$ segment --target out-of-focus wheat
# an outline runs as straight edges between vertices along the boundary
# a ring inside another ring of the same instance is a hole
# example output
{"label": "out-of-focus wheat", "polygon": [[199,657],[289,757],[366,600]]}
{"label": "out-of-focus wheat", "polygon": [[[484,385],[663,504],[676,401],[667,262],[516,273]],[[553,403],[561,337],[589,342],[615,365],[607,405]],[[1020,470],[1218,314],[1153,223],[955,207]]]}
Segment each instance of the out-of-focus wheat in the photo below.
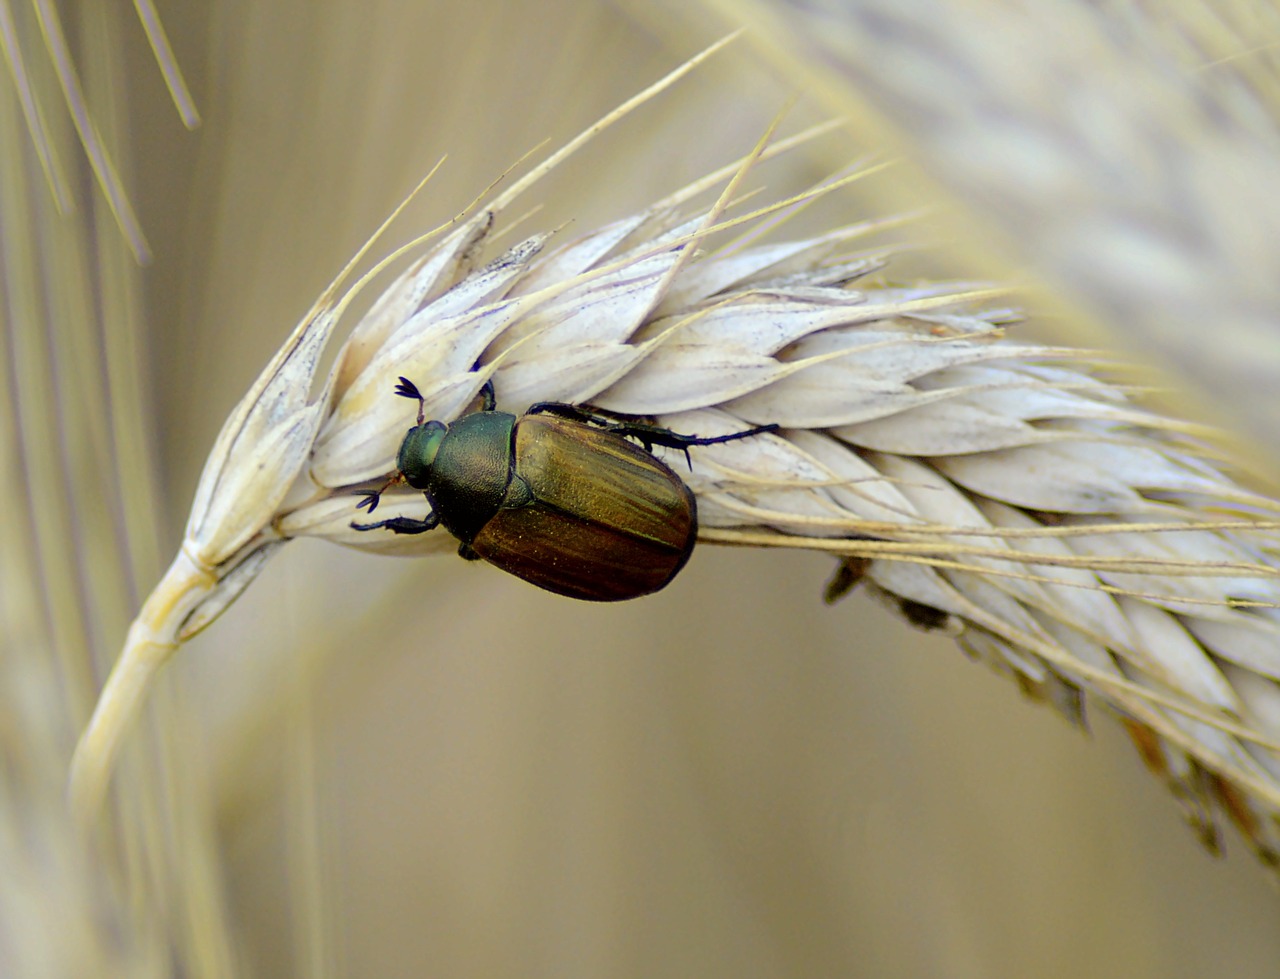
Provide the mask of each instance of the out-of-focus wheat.
{"label": "out-of-focus wheat", "polygon": [[[87,836],[73,822],[65,798],[65,767],[109,656],[102,638],[122,630],[136,608],[137,594],[159,571],[151,442],[143,405],[137,258],[147,250],[108,146],[126,149],[119,31],[137,28],[127,13],[89,4],[76,11],[38,3],[21,7],[0,3],[0,44],[15,85],[0,85],[0,398],[0,477],[10,509],[0,524],[0,862],[0,972],[7,977],[161,976],[170,974],[171,957],[216,970],[228,964],[228,933],[219,917],[221,881],[211,854],[212,834],[193,833],[170,806],[190,797],[185,789],[165,784],[164,758],[126,758],[127,799]],[[155,716],[172,725],[173,744],[183,744],[183,726],[162,690]],[[96,115],[88,111],[78,72],[96,96]],[[120,872],[125,867],[145,852],[148,873]],[[66,35],[75,36],[82,61],[74,62]]]}
{"label": "out-of-focus wheat", "polygon": [[[1240,391],[1268,391],[1280,369],[1280,345],[1274,341],[1280,285],[1272,255],[1280,227],[1276,160],[1280,153],[1275,121],[1280,101],[1280,66],[1275,47],[1280,15],[1274,5],[1221,0],[1184,0],[1180,3],[1099,5],[1061,0],[975,6],[965,0],[814,0],[704,0],[734,27],[752,24],[751,40],[836,113],[853,115],[886,134],[966,215],[954,227],[962,237],[1011,260],[1077,314],[1066,318],[1075,343],[1087,322],[1080,310],[1102,320],[1107,345],[1123,342],[1141,361],[1176,370],[1183,382],[1182,400],[1198,392],[1212,409],[1275,453],[1280,447],[1280,401],[1272,397],[1240,398]],[[672,17],[689,16],[671,4]]]}

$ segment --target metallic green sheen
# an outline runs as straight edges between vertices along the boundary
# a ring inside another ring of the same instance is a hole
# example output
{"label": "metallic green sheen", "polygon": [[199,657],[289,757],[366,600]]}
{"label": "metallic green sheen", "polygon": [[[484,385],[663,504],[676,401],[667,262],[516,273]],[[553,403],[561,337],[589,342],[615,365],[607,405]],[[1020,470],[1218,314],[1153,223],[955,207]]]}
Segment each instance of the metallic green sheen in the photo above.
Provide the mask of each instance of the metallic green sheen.
{"label": "metallic green sheen", "polygon": [[[400,467],[410,485],[423,490],[444,527],[462,542],[469,543],[480,529],[495,515],[503,504],[512,480],[514,458],[512,440],[516,417],[509,413],[489,411],[465,415],[448,425],[429,462],[411,475],[401,458]],[[424,425],[410,431],[401,450],[402,457],[412,438]]]}
{"label": "metallic green sheen", "polygon": [[447,432],[447,426],[437,421],[430,421],[411,428],[405,436],[398,453],[397,466],[409,484],[415,488],[421,489],[425,488],[431,469],[440,446]]}

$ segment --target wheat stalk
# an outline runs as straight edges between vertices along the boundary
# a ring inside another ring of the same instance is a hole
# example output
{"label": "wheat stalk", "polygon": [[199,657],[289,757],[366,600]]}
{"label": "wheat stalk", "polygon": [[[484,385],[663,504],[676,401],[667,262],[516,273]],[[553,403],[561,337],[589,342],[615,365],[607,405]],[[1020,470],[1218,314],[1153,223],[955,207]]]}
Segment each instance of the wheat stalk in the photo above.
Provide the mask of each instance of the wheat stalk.
{"label": "wheat stalk", "polygon": [[[353,531],[356,491],[384,481],[411,416],[390,392],[398,374],[411,377],[425,395],[427,417],[452,419],[465,411],[488,380],[507,411],[544,399],[588,404],[707,436],[774,422],[779,434],[701,449],[686,479],[698,498],[703,540],[826,550],[841,558],[831,599],[858,583],[918,624],[953,633],[964,649],[1083,724],[1087,694],[1121,715],[1149,765],[1167,780],[1206,843],[1218,845],[1220,811],[1234,821],[1265,860],[1275,861],[1280,790],[1275,545],[1276,504],[1235,484],[1212,459],[1196,428],[1146,411],[1103,376],[1088,353],[1011,340],[1005,330],[1016,318],[996,290],[964,284],[896,285],[884,274],[892,249],[867,240],[893,222],[868,222],[797,240],[758,242],[787,213],[839,190],[850,177],[753,210],[745,191],[758,166],[798,142],[762,143],[753,154],[643,210],[566,244],[557,232],[536,233],[495,256],[493,245],[509,205],[561,159],[627,111],[630,103],[508,188],[413,246],[414,260],[352,329],[317,397],[311,397],[322,350],[363,281],[344,294],[334,285],[304,320],[225,423],[197,489],[182,548],[141,611],[76,753],[71,790],[82,813],[92,813],[101,798],[116,750],[155,673],[185,641],[215,620],[287,540],[307,536],[382,553],[413,554],[454,548],[444,532],[410,538]],[[421,516],[426,505],[418,493],[387,492],[381,513]],[[640,96],[650,98],[694,63]]]}

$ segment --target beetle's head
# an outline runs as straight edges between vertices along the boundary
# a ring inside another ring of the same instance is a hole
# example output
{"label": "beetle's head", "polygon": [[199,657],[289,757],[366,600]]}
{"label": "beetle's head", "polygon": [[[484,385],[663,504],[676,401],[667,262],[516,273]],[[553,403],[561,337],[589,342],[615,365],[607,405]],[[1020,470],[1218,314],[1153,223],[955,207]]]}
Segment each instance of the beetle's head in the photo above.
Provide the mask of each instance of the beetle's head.
{"label": "beetle's head", "polygon": [[446,433],[448,427],[440,421],[432,420],[417,425],[409,429],[401,445],[397,459],[397,466],[408,484],[417,489],[425,489],[427,485],[435,458]]}

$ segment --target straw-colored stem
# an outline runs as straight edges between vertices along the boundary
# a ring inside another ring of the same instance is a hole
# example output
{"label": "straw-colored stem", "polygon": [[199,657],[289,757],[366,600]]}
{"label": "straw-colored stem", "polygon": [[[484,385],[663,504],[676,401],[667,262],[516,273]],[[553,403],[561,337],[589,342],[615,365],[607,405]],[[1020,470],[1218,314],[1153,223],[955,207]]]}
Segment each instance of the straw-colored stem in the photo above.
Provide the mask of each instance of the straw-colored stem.
{"label": "straw-colored stem", "polygon": [[218,579],[185,551],[181,550],[142,608],[130,628],[120,656],[107,679],[92,716],[75,749],[70,770],[69,793],[72,808],[78,818],[88,822],[99,809],[125,733],[129,730],[158,672],[180,645],[176,632],[191,610],[211,592]]}

